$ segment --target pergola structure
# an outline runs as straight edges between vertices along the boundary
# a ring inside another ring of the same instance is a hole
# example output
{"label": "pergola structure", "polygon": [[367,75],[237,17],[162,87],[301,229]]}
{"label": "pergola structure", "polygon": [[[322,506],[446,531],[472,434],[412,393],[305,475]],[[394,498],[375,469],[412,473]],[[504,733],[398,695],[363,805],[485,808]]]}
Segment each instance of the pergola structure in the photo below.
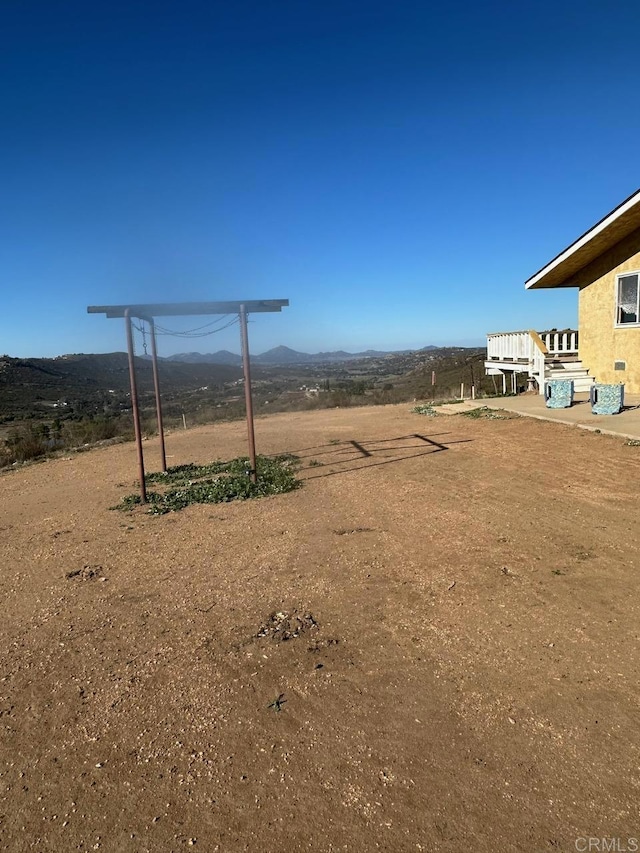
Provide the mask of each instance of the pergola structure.
{"label": "pergola structure", "polygon": [[125,318],[132,406],[138,465],[141,499],[143,503],[147,501],[143,450],[133,343],[132,317],[148,323],[150,328],[153,373],[158,429],[160,440],[162,471],[167,470],[157,356],[155,318],[161,316],[182,316],[238,314],[240,325],[250,466],[250,477],[254,483],[257,476],[250,361],[249,352],[247,318],[249,313],[279,312],[290,303],[287,299],[272,300],[255,300],[212,302],[200,302],[88,306],[87,313],[105,314],[107,318]]}

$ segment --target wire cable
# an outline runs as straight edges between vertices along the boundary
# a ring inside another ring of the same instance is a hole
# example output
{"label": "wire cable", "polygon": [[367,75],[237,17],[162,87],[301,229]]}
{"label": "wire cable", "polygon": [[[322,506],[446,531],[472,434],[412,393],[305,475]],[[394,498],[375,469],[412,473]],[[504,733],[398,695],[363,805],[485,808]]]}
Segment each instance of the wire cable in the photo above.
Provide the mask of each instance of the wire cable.
{"label": "wire cable", "polygon": [[[209,328],[214,324],[209,324],[189,330],[182,331],[174,330],[161,326],[156,325],[156,330],[157,334],[186,338],[195,338],[206,337],[222,331],[230,327],[239,322],[238,317],[234,316],[231,320],[214,328]],[[224,315],[224,319],[230,315]],[[207,331],[200,331],[203,329],[207,329]],[[219,320],[215,322],[221,322]]]}

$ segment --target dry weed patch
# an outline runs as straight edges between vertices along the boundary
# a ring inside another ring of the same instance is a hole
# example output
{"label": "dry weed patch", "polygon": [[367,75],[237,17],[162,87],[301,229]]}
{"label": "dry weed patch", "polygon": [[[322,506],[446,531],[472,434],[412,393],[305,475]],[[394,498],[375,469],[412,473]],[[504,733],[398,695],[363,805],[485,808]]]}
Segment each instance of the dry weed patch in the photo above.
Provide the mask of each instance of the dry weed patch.
{"label": "dry weed patch", "polygon": [[[250,462],[248,457],[240,457],[227,461],[218,461],[203,465],[191,463],[169,468],[167,472],[149,473],[146,478],[147,484],[156,484],[164,488],[160,491],[149,491],[147,495],[150,514],[161,514],[180,510],[192,504],[228,502],[285,493],[298,488],[301,484],[295,475],[299,463],[296,457],[286,454],[274,457],[258,456],[256,461],[257,482],[252,482],[250,475]],[[139,494],[130,494],[112,509],[130,510],[141,503]]]}

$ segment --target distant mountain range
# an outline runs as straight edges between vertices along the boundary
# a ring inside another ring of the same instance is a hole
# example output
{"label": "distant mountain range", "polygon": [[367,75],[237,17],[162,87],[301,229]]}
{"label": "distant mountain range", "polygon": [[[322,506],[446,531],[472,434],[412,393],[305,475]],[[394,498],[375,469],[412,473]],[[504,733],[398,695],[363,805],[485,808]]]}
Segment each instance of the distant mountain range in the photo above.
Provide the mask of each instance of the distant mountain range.
{"label": "distant mountain range", "polygon": [[[341,351],[322,352],[313,354],[296,351],[286,346],[278,346],[260,354],[251,356],[251,361],[258,364],[271,365],[316,364],[349,361],[371,358],[383,358],[387,356],[407,354],[415,350],[388,351],[368,350],[362,352],[352,353]],[[227,350],[221,350],[214,353],[201,354],[197,352],[181,353],[166,357],[162,360],[194,364],[198,363],[221,364],[239,366],[242,362],[241,356]],[[441,349],[429,344],[417,351],[429,351]]]}

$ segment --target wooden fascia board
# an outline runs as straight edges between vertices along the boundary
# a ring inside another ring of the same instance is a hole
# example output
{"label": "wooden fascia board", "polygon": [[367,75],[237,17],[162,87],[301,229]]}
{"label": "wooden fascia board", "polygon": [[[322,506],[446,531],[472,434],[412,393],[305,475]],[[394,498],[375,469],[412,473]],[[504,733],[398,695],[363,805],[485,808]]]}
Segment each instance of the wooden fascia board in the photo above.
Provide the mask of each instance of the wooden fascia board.
{"label": "wooden fascia board", "polygon": [[525,289],[564,287],[578,287],[578,283],[571,280],[574,275],[640,226],[640,191],[637,191],[608,214],[525,282]]}

